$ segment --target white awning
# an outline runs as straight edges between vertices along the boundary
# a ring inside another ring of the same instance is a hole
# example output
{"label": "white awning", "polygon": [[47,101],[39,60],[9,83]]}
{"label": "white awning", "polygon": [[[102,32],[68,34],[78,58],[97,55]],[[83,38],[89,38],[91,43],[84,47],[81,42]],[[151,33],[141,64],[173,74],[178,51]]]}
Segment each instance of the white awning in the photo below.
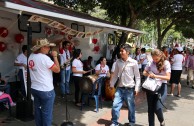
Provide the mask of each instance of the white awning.
{"label": "white awning", "polygon": [[52,17],[59,18],[63,19],[68,20],[79,22],[87,24],[98,27],[101,27],[113,29],[117,30],[126,31],[139,34],[145,34],[145,32],[129,28],[115,25],[110,24],[96,21],[91,20],[82,18],[69,15],[55,12],[50,11],[42,9],[40,9],[32,7],[22,5],[6,1],[4,3],[0,2],[1,7],[2,5],[6,8],[17,10],[25,12],[28,12],[34,14],[43,15]]}

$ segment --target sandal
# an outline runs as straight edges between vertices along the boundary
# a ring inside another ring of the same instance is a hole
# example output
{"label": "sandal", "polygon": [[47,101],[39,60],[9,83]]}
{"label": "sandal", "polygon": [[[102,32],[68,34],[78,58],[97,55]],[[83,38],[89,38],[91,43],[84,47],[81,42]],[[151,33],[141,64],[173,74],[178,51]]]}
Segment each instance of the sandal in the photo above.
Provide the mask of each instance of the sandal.
{"label": "sandal", "polygon": [[76,103],[75,105],[79,107],[81,107],[81,103]]}

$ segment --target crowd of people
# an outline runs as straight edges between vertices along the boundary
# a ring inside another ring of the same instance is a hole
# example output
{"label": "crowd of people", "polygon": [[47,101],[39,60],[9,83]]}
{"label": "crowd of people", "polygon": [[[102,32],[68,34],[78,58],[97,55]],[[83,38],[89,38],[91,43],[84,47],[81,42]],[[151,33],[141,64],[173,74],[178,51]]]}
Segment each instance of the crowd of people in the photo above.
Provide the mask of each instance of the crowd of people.
{"label": "crowd of people", "polygon": [[[119,124],[118,120],[120,115],[120,110],[124,102],[126,103],[129,113],[128,115],[129,125],[134,126],[136,121],[135,116],[135,98],[141,90],[142,83],[149,77],[159,79],[162,83],[160,88],[157,94],[146,92],[148,108],[148,118],[149,126],[155,126],[154,115],[156,113],[161,126],[165,126],[164,118],[162,109],[162,105],[158,98],[158,93],[161,95],[162,102],[165,100],[167,95],[174,96],[181,97],[181,86],[180,79],[184,66],[186,71],[188,71],[187,84],[194,88],[194,82],[193,78],[194,68],[194,51],[192,52],[188,49],[183,50],[183,47],[174,47],[170,53],[165,46],[162,50],[154,49],[148,54],[145,48],[136,48],[133,54],[132,49],[128,44],[121,45],[119,54],[115,60],[111,67],[107,65],[107,61],[105,57],[100,57],[95,66],[92,65],[93,60],[93,56],[88,56],[88,60],[82,61],[82,50],[73,48],[70,52],[71,41],[63,40],[59,45],[59,51],[53,51],[52,47],[57,46],[53,43],[51,43],[46,39],[37,39],[33,47],[31,48],[32,52],[29,57],[28,62],[28,67],[30,72],[31,82],[31,90],[34,100],[35,121],[37,126],[42,125],[50,126],[52,121],[53,106],[55,98],[55,92],[53,83],[56,81],[53,77],[53,73],[59,73],[60,78],[59,83],[60,92],[62,99],[66,95],[72,95],[74,92],[75,105],[79,107],[82,102],[80,98],[81,91],[80,88],[80,81],[83,76],[93,75],[94,74],[99,77],[105,77],[110,78],[110,90],[112,90],[116,87],[113,100],[111,126],[118,126]],[[22,52],[15,61],[14,65],[20,67],[18,74],[21,82],[21,92],[24,97],[26,93],[23,81],[22,70],[27,70],[27,47],[25,44],[22,48]],[[0,91],[0,97],[8,97],[12,106],[15,105],[8,93]],[[102,97],[105,98],[105,81],[102,81]],[[171,85],[170,92],[167,93],[167,86],[168,80]],[[71,80],[73,80],[75,90],[71,91]],[[174,90],[177,86],[177,93],[174,95]],[[114,84],[118,81],[118,84]]]}
{"label": "crowd of people", "polygon": [[[115,97],[113,101],[112,114],[112,122],[111,126],[117,126],[119,125],[118,121],[120,108],[121,108],[123,100],[126,102],[129,112],[128,118],[129,120],[129,126],[134,126],[135,122],[135,117],[134,113],[135,109],[134,104],[132,104],[134,100],[134,96],[138,93],[140,87],[139,83],[141,79],[141,84],[145,81],[147,77],[155,78],[161,82],[161,86],[157,93],[146,91],[147,100],[148,108],[148,118],[149,126],[155,126],[155,121],[154,114],[156,114],[161,126],[165,126],[163,111],[163,106],[161,102],[164,102],[167,96],[174,96],[174,90],[177,86],[177,92],[175,96],[181,98],[181,85],[180,81],[182,72],[185,66],[186,73],[188,70],[187,84],[194,88],[193,81],[194,59],[193,54],[190,49],[186,47],[184,51],[182,47],[176,45],[176,46],[171,49],[169,53],[167,47],[163,47],[162,50],[156,49],[151,50],[151,61],[148,57],[150,54],[144,53],[146,52],[145,48],[136,48],[134,54],[130,54],[133,52],[125,47],[126,46],[121,46],[120,51],[121,58],[115,62],[113,67],[115,70],[114,75],[111,80],[111,89],[115,86],[116,79],[118,76],[121,80],[117,88],[115,93]],[[135,94],[130,97],[128,96],[130,93],[125,94],[126,92],[131,90],[132,87]],[[167,92],[167,84],[169,80],[170,86],[170,92]],[[123,52],[128,53],[128,59],[123,57]],[[127,69],[125,64],[131,64],[129,69]],[[133,61],[135,58],[136,62],[134,66],[132,65]],[[134,72],[139,71],[139,75]],[[129,56],[133,59],[128,60]],[[128,77],[133,76],[130,78]],[[140,80],[136,79],[139,78]]]}

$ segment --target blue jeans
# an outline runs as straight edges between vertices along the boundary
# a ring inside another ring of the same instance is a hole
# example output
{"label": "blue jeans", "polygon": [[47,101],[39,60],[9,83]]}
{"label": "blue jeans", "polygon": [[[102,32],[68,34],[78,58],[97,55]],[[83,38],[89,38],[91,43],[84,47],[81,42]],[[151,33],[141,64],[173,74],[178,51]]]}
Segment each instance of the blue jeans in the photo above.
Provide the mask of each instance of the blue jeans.
{"label": "blue jeans", "polygon": [[21,68],[18,73],[19,79],[20,79],[21,89],[20,90],[23,96],[26,97],[26,93],[25,88],[23,74],[23,70]]}
{"label": "blue jeans", "polygon": [[35,120],[36,126],[51,126],[52,121],[52,117],[53,107],[55,96],[55,92],[54,90],[48,91],[40,91],[33,89],[31,89],[32,94],[34,97],[34,104],[35,116]]}
{"label": "blue jeans", "polygon": [[128,107],[128,117],[129,123],[133,123],[134,125],[135,121],[135,103],[134,88],[130,89],[127,89],[117,88],[115,93],[115,97],[113,102],[112,113],[112,123],[117,125],[118,124],[117,120],[118,121],[120,114],[120,110],[123,104],[123,101],[125,101]]}
{"label": "blue jeans", "polygon": [[70,73],[71,71],[70,70],[62,69],[61,70],[60,74],[61,76],[61,83],[60,81],[61,94],[65,94],[70,93],[69,85],[70,77]]}
{"label": "blue jeans", "polygon": [[[161,124],[164,120],[163,113],[162,107],[163,109],[163,107],[159,100],[158,99],[158,94],[154,94],[146,93],[147,95],[148,111],[148,116],[149,126],[155,126],[155,118],[154,114],[156,114],[159,121]],[[160,88],[158,93],[162,94],[161,95],[161,101],[164,102],[165,98],[166,100],[167,94],[167,85],[164,83],[163,83],[161,88]]]}

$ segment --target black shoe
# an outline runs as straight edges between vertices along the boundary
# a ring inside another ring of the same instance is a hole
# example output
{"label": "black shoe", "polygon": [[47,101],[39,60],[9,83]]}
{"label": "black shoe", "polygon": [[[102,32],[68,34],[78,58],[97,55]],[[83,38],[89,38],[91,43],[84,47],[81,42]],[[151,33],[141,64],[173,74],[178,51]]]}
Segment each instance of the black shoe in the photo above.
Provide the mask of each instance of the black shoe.
{"label": "black shoe", "polygon": [[67,93],[67,95],[74,95],[71,93]]}
{"label": "black shoe", "polygon": [[61,98],[65,98],[65,94],[61,94]]}

